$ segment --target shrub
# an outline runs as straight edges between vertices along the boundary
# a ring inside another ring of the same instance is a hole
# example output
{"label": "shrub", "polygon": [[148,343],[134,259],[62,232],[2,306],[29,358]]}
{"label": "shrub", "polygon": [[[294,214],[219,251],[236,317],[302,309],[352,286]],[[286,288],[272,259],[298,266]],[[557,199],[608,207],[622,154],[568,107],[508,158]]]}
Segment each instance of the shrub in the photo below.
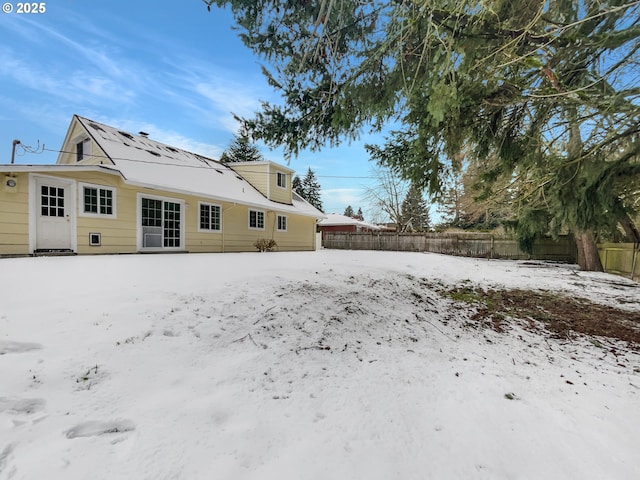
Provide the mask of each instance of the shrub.
{"label": "shrub", "polygon": [[276,246],[277,248],[277,244],[273,239],[259,238],[261,239],[257,239],[254,245],[257,248],[259,252],[272,251]]}

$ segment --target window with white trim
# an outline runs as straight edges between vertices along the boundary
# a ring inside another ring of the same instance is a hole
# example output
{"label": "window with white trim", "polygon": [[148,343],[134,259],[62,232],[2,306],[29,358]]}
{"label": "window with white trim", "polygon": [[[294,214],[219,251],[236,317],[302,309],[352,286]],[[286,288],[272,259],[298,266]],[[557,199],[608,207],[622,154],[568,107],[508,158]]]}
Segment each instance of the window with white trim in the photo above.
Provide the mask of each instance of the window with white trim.
{"label": "window with white trim", "polygon": [[140,247],[144,249],[172,249],[176,250],[182,248],[184,236],[184,222],[182,222],[184,206],[184,201],[171,199],[160,197],[154,197],[138,194],[139,202],[139,233],[141,241]]}
{"label": "window with white trim", "polygon": [[221,208],[219,205],[203,203],[199,203],[199,230],[204,231],[221,231]]}
{"label": "window with white trim", "polygon": [[280,231],[287,231],[287,216],[283,215],[277,215],[277,230]]}
{"label": "window with white trim", "polygon": [[85,138],[76,143],[76,161],[80,161],[90,157],[91,155],[91,143],[89,138]]}
{"label": "window with white trim", "polygon": [[249,228],[256,229],[265,229],[265,216],[264,211],[254,210],[249,210]]}
{"label": "window with white trim", "polygon": [[282,188],[286,188],[287,185],[286,180],[286,174],[281,172],[277,172],[277,186]]}
{"label": "window with white trim", "polygon": [[80,194],[81,196],[80,202],[81,208],[81,215],[86,215],[107,216],[114,217],[116,213],[116,194],[115,189],[103,186],[86,184],[81,184]]}

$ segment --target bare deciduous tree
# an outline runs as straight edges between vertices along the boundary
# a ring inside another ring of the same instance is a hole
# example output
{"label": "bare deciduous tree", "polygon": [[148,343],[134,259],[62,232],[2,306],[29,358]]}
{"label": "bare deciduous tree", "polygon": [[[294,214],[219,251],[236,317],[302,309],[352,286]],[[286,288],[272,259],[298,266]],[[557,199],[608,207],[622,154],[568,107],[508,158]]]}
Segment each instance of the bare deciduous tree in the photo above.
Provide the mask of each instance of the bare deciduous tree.
{"label": "bare deciduous tree", "polygon": [[396,224],[401,231],[403,225],[402,216],[402,204],[407,194],[409,187],[409,183],[393,172],[390,168],[382,166],[378,166],[371,171],[371,176],[375,178],[373,186],[365,188],[364,200],[369,204],[369,217],[381,224],[385,219]]}

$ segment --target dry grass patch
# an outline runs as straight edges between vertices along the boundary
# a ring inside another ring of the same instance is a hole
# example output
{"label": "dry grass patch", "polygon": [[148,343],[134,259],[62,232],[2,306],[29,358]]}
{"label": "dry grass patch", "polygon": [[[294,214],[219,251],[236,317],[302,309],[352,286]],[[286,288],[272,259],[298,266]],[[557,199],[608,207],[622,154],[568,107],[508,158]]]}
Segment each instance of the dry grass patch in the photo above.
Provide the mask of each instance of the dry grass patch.
{"label": "dry grass patch", "polygon": [[606,337],[627,342],[632,349],[640,351],[640,313],[633,312],[595,303],[585,299],[573,298],[545,291],[513,290],[484,290],[478,287],[464,286],[443,291],[445,296],[455,301],[474,305],[477,309],[471,316],[471,320],[487,324],[501,333],[510,319],[518,319],[530,328],[537,328],[541,325],[556,336],[569,338],[577,334]]}

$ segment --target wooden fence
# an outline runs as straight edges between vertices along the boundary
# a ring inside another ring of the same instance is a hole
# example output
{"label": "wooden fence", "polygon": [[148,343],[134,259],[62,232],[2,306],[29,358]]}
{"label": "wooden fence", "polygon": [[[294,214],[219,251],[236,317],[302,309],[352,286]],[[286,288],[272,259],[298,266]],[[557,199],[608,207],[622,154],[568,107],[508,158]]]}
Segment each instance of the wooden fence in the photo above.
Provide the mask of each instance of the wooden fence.
{"label": "wooden fence", "polygon": [[471,257],[502,259],[527,259],[560,261],[574,263],[577,259],[577,253],[574,241],[569,237],[561,237],[556,240],[549,238],[540,239],[534,243],[532,254],[525,252],[519,248],[517,241],[512,238],[485,233],[405,233],[381,232],[361,233],[339,232],[324,232],[323,247],[330,249],[412,251],[419,251]]}
{"label": "wooden fence", "polygon": [[631,243],[604,243],[598,245],[599,253],[604,269],[608,272],[626,276],[634,280],[640,280],[640,245]]}

